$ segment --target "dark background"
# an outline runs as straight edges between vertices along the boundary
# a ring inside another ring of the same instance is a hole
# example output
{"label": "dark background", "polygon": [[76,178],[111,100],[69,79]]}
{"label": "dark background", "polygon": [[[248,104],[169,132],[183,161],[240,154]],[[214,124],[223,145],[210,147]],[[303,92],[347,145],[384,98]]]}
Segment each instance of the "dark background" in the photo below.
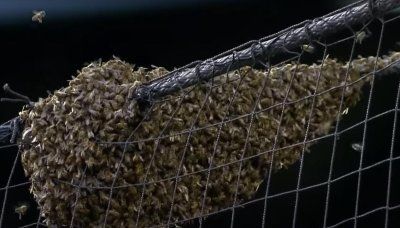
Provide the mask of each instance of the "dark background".
{"label": "dark background", "polygon": [[[131,1],[5,1],[0,3],[0,84],[8,83],[15,89],[36,100],[47,95],[47,90],[52,91],[66,85],[66,81],[87,63],[99,59],[108,60],[114,55],[138,66],[156,65],[172,69],[196,60],[208,58],[247,41],[261,38],[304,20],[321,16],[340,7],[350,1],[263,1],[259,0],[227,1],[149,1]],[[394,112],[368,122],[366,145],[363,164],[366,166],[388,158],[391,144]],[[36,222],[38,214],[36,206],[26,186],[9,189],[2,223],[3,227],[17,227]],[[360,214],[385,205],[389,162],[387,162],[363,172],[360,196]],[[328,225],[332,225],[354,215],[355,196],[357,188],[357,174],[332,183]],[[312,147],[312,153],[306,155],[302,177],[302,187],[327,181],[333,139],[329,138],[321,141]],[[300,192],[297,227],[321,227],[324,212],[326,185]],[[362,142],[363,124],[341,135],[337,146],[333,178],[358,169],[360,154],[351,148],[351,144]],[[389,75],[376,81],[371,108],[371,116],[394,108],[399,78],[395,75]],[[288,194],[269,200],[267,223],[271,227],[286,227],[291,226],[295,194]],[[295,189],[299,166],[298,162],[287,170],[280,171],[272,176],[270,195]],[[234,222],[237,227],[260,226],[262,216],[263,200],[238,209]],[[0,187],[6,186],[17,152],[16,148],[0,149]],[[369,89],[366,85],[363,98],[357,106],[351,109],[341,122],[340,130],[364,120]],[[356,54],[376,55],[380,26],[377,21],[371,25],[371,37],[356,48]],[[382,47],[382,53],[395,49],[395,41],[400,41],[399,21],[386,25]],[[400,204],[400,160],[393,161],[391,197],[390,206]],[[359,227],[383,227],[385,211],[381,210],[359,219]],[[0,120],[3,122],[16,116],[21,107],[15,104],[0,103]],[[206,227],[226,227],[230,225],[230,213],[223,213],[206,219]],[[328,51],[331,56],[346,60],[350,54],[349,43],[343,43]],[[13,185],[27,181],[18,160],[9,185]],[[31,205],[27,214],[20,221],[13,208],[24,201]],[[31,21],[32,10],[43,10],[47,13],[42,25]],[[390,227],[397,227],[400,221],[400,209],[390,211]],[[398,128],[394,146],[394,156],[399,155],[399,132]],[[339,227],[352,227],[354,223],[350,221]],[[263,197],[263,185],[255,197]],[[2,189],[0,197],[3,204],[6,191]]]}

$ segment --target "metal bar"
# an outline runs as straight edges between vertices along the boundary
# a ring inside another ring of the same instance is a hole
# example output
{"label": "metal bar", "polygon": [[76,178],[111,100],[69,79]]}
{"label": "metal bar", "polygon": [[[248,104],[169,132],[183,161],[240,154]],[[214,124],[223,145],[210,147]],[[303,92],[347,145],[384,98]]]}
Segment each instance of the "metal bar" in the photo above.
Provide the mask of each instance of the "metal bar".
{"label": "metal bar", "polygon": [[137,88],[130,97],[143,103],[147,103],[178,91],[193,85],[201,81],[206,81],[212,78],[238,68],[254,64],[255,61],[266,57],[284,53],[289,50],[293,50],[311,42],[328,36],[375,18],[400,5],[400,0],[381,0],[377,1],[362,1],[354,4],[332,13],[316,19],[302,23],[269,37],[247,43],[213,58],[183,67],[142,85]]}

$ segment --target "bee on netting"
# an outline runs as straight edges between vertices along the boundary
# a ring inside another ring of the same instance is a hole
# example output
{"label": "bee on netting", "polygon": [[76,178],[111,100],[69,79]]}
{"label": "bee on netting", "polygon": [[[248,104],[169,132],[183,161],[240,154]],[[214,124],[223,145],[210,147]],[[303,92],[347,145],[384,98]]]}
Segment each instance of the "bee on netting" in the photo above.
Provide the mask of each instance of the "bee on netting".
{"label": "bee on netting", "polygon": [[313,53],[315,50],[314,46],[313,46],[310,44],[305,44],[301,46],[302,50],[309,53]]}
{"label": "bee on netting", "polygon": [[347,115],[349,110],[348,106],[346,109],[342,111],[342,115]]}
{"label": "bee on netting", "polygon": [[15,213],[18,214],[20,220],[22,219],[22,215],[23,217],[27,212],[29,208],[29,204],[26,202],[21,202],[17,204],[14,209]]}
{"label": "bee on netting", "polygon": [[40,23],[42,23],[43,19],[46,15],[45,11],[44,10],[38,11],[34,10],[33,12],[32,10],[33,15],[32,17],[32,21],[36,21]]}
{"label": "bee on netting", "polygon": [[364,31],[359,31],[361,32],[357,32],[355,35],[355,38],[357,43],[362,44],[363,40],[365,40],[367,37],[367,33]]}

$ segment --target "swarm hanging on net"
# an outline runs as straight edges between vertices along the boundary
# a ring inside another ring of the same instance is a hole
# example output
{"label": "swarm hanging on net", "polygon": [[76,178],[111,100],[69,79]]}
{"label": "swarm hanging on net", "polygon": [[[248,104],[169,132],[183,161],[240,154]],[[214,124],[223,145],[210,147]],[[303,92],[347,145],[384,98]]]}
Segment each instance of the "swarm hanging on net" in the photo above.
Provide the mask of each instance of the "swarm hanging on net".
{"label": "swarm hanging on net", "polygon": [[[175,185],[176,189],[171,216],[171,223],[200,215],[209,166],[212,162],[203,214],[232,206],[241,156],[252,158],[243,160],[237,197],[239,203],[248,200],[256,191],[270,165],[276,170],[290,165],[298,160],[302,150],[302,144],[315,89],[320,95],[315,98],[315,104],[310,126],[308,140],[328,133],[339,112],[340,99],[345,82],[347,65],[327,57],[322,65],[288,64],[275,67],[268,71],[246,67],[214,79],[211,90],[208,82],[187,90],[184,96],[172,95],[164,101],[156,102],[146,118],[136,102],[127,98],[137,86],[168,72],[162,68],[147,70],[143,68],[134,69],[131,65],[117,59],[102,63],[93,63],[83,68],[67,87],[56,91],[47,98],[39,100],[32,109],[21,111],[20,116],[24,123],[22,151],[22,163],[26,174],[32,182],[31,190],[48,225],[69,225],[73,216],[75,225],[81,227],[97,227],[104,223],[107,208],[110,201],[106,224],[111,227],[134,227],[139,212],[138,227],[144,227],[167,223]],[[353,105],[359,100],[362,87],[370,76],[358,81],[360,75],[373,71],[375,57],[355,59],[348,75],[347,83],[354,83],[344,88],[344,108]],[[287,98],[274,155],[274,163],[271,164],[271,154],[287,87],[293,75],[293,83]],[[378,59],[378,69],[400,58],[399,52]],[[220,124],[224,117],[231,120],[222,125],[219,142],[212,158]],[[227,107],[234,91],[238,91],[231,107]],[[250,131],[248,129],[252,110],[256,106]],[[109,189],[110,185],[115,187],[111,199]],[[262,90],[259,103],[255,104],[258,93]],[[125,145],[116,143],[129,140],[124,154]],[[316,89],[317,76],[321,70],[321,76]],[[246,133],[250,133],[245,148]],[[195,126],[190,135],[187,130]],[[120,160],[122,164],[116,176]],[[181,177],[175,182],[177,173]],[[144,189],[143,201],[140,195]],[[142,182],[147,182],[144,188]]]}

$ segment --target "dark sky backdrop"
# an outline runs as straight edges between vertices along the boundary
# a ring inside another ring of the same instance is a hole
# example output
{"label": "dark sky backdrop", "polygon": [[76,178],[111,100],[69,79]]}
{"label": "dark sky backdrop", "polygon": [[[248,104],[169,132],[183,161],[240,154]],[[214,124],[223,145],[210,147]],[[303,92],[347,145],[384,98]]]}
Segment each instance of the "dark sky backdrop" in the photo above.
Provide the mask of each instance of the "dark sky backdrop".
{"label": "dark sky backdrop", "polygon": [[[35,100],[46,95],[47,90],[52,91],[66,85],[66,81],[86,63],[101,58],[105,61],[115,55],[126,61],[142,66],[148,66],[152,64],[170,69],[184,65],[192,61],[207,58],[245,42],[271,34],[301,21],[323,15],[337,8],[346,1],[291,1],[287,0],[271,1],[253,0],[227,1],[172,1],[168,4],[161,1],[92,1],[1,1],[0,6],[0,70],[0,84],[7,82],[15,89],[22,92]],[[16,227],[28,224],[36,221],[37,213],[26,186],[8,190],[4,227]],[[370,164],[387,158],[389,149],[393,124],[393,113],[369,123],[365,163]],[[363,174],[362,191],[360,205],[361,213],[385,204],[388,165],[386,163]],[[332,193],[329,224],[333,224],[353,215],[356,184],[357,176],[354,175],[332,185]],[[327,179],[332,140],[324,140],[314,146],[311,154],[306,156],[303,177],[303,186],[319,183]],[[301,193],[298,222],[298,227],[321,227],[322,223],[326,186]],[[350,148],[351,143],[362,141],[362,125],[342,136],[339,141],[334,177],[356,170],[358,166],[359,154]],[[389,76],[377,81],[371,114],[376,114],[393,108],[399,77]],[[271,199],[269,206],[268,227],[286,227],[290,225],[294,202],[294,194]],[[295,188],[298,171],[298,163],[288,169],[273,175],[271,194]],[[258,203],[240,209],[236,217],[236,223],[239,227],[260,225],[263,204]],[[16,149],[0,149],[0,183],[3,187],[7,182],[16,153]],[[349,126],[364,119],[367,94],[343,121],[343,126]],[[384,52],[394,47],[394,40],[400,40],[398,29],[399,23],[387,26],[384,38]],[[392,205],[400,203],[399,159],[393,163]],[[384,211],[380,211],[370,216],[360,219],[360,227],[383,227]],[[359,54],[375,54],[379,27],[375,25],[371,41],[356,49]],[[20,108],[17,104],[0,104],[0,120],[3,122],[15,116]],[[218,225],[222,227],[229,226],[230,216],[226,213],[208,219],[206,224],[209,228]],[[24,201],[30,202],[31,208],[21,221],[13,211],[13,206]],[[42,25],[31,21],[31,10],[45,9],[47,14]],[[19,161],[10,184],[16,184],[25,181]],[[344,58],[349,55],[349,49],[344,45],[333,51],[332,55]],[[400,208],[391,212],[392,227],[396,227],[400,219]],[[397,136],[395,147],[398,156],[399,141]],[[349,222],[340,227],[351,227],[353,223]],[[0,194],[1,203],[4,199],[4,189]],[[263,196],[258,192],[257,197]]]}

